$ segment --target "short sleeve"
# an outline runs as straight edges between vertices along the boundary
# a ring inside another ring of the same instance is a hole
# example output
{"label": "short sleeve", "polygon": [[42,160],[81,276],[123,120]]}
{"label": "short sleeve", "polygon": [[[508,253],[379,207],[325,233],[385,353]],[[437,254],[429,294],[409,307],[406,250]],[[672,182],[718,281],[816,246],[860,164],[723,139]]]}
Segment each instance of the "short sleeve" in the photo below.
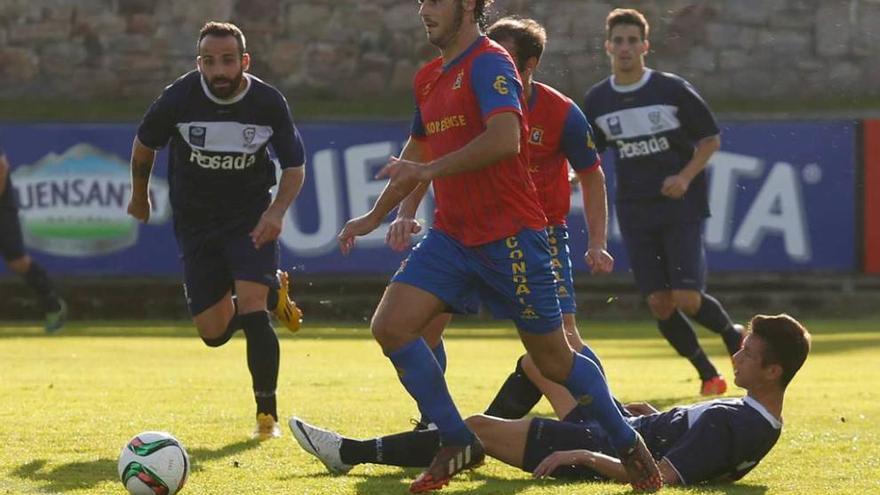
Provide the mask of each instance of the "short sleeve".
{"label": "short sleeve", "polygon": [[494,52],[488,52],[476,57],[473,62],[471,74],[471,84],[479,105],[484,123],[494,114],[511,111],[521,115],[522,111],[521,102],[522,86],[512,61],[500,53]]}
{"label": "short sleeve", "polygon": [[607,140],[605,135],[601,128],[597,125],[595,111],[593,111],[591,103],[591,92],[588,92],[585,96],[583,106],[583,113],[587,119],[588,124],[593,132],[594,144],[597,153],[603,153],[607,147]]}
{"label": "short sleeve", "polygon": [[678,115],[684,129],[692,140],[697,141],[720,133],[717,123],[707,104],[692,85],[686,81],[682,81]]}
{"label": "short sleeve", "polygon": [[175,97],[176,88],[172,85],[165,88],[162,94],[151,104],[138,127],[137,138],[146,147],[157,150],[166,146],[175,129],[176,111],[178,104]]}
{"label": "short sleeve", "polygon": [[304,166],[305,160],[305,151],[301,136],[293,121],[292,115],[286,100],[279,92],[278,97],[279,101],[277,105],[278,115],[273,126],[273,133],[270,142],[282,169]]}
{"label": "short sleeve", "polygon": [[410,132],[411,136],[417,139],[423,139],[427,136],[421,113],[418,107],[416,107],[413,115]]}
{"label": "short sleeve", "polygon": [[597,168],[600,164],[591,128],[584,114],[576,105],[572,102],[564,124],[560,145],[572,168],[578,172],[583,172]]}

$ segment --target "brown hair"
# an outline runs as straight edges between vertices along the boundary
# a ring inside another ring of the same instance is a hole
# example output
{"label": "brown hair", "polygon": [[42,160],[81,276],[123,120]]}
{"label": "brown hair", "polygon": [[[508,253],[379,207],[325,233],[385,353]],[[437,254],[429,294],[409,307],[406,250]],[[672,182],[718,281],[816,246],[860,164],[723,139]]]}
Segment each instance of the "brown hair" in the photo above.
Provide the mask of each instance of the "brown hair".
{"label": "brown hair", "polygon": [[474,17],[477,23],[481,28],[485,28],[487,25],[487,11],[490,6],[494,3],[494,0],[476,0],[475,4]]}
{"label": "brown hair", "polygon": [[753,317],[749,324],[749,331],[765,343],[765,350],[762,360],[762,365],[777,364],[782,367],[782,374],[780,378],[781,386],[785,388],[803,364],[811,348],[811,336],[807,329],[799,322],[787,314],[780,314],[775,316],[757,315]]}
{"label": "brown hair", "polygon": [[539,23],[533,19],[510,16],[498,20],[488,28],[487,35],[492,39],[498,42],[511,39],[516,47],[517,55],[517,67],[524,67],[529,58],[534,57],[539,60],[543,52],[547,39],[546,29]]}
{"label": "brown hair", "polygon": [[606,19],[606,38],[610,39],[612,29],[618,25],[633,25],[638,27],[641,33],[643,41],[648,39],[650,27],[646,18],[641,12],[635,9],[616,8],[610,12]]}
{"label": "brown hair", "polygon": [[197,44],[197,54],[199,49],[201,41],[207,36],[217,36],[221,37],[230,36],[234,37],[238,43],[240,56],[246,52],[246,39],[241,29],[234,24],[226,22],[209,21],[201,28]]}

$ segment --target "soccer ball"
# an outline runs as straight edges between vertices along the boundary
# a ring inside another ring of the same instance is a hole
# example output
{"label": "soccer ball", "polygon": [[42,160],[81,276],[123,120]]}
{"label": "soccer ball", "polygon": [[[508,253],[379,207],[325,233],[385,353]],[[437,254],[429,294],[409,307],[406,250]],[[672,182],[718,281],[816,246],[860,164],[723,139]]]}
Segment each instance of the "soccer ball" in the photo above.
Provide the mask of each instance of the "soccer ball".
{"label": "soccer ball", "polygon": [[176,438],[165,432],[148,431],[140,433],[130,440],[120,453],[118,464],[118,474],[120,480],[131,495],[174,495],[183,488],[190,471],[189,457],[184,448]]}

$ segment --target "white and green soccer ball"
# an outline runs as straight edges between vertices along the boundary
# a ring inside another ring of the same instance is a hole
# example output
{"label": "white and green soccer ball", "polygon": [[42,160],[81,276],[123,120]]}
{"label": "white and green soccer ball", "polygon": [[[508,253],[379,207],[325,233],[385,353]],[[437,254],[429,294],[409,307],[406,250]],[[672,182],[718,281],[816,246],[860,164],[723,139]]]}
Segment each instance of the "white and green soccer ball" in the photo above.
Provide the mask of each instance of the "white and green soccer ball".
{"label": "white and green soccer ball", "polygon": [[190,472],[189,457],[181,443],[167,432],[146,431],[138,434],[129,441],[120,454],[118,465],[119,479],[131,495],[174,495],[182,489]]}

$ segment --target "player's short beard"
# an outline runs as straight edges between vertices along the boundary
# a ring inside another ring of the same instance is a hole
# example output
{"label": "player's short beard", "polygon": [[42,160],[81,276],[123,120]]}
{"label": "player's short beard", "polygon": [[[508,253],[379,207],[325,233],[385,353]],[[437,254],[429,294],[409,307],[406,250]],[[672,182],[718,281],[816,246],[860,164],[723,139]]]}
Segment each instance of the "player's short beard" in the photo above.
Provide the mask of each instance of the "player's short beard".
{"label": "player's short beard", "polygon": [[[233,95],[241,85],[243,77],[243,67],[235,77],[231,80],[223,76],[216,76],[210,80],[206,81],[209,89],[213,95],[217,97],[217,98],[226,99]],[[230,82],[229,88],[227,90],[219,91],[214,86],[216,82],[226,81]]]}
{"label": "player's short beard", "polygon": [[442,49],[449,45],[458,34],[463,23],[464,9],[460,1],[455,1],[455,13],[452,24],[449,29],[445,32],[443,36],[433,39],[429,38],[429,42],[438,48]]}

